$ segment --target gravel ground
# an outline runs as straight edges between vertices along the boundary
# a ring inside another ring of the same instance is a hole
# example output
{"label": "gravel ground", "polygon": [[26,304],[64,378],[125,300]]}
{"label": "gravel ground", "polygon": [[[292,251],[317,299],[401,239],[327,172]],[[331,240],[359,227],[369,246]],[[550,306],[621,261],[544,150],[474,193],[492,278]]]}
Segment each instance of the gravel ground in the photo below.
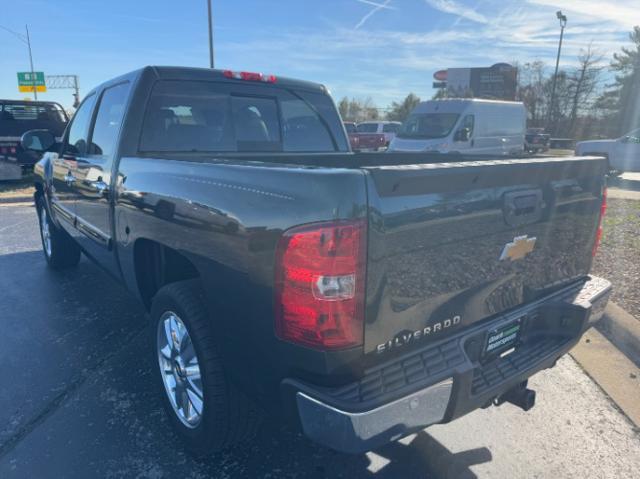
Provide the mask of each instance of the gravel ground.
{"label": "gravel ground", "polygon": [[593,273],[609,279],[613,285],[612,300],[636,318],[640,318],[640,201],[615,199],[609,199],[607,212],[604,221],[604,229],[602,242],[593,265]]}

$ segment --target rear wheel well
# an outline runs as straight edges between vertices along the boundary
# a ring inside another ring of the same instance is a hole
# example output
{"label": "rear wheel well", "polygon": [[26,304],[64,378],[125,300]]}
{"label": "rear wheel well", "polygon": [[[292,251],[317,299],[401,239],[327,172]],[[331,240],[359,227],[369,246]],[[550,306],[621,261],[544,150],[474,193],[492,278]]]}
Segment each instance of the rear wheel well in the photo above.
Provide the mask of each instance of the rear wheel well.
{"label": "rear wheel well", "polygon": [[159,289],[168,284],[180,281],[199,278],[199,272],[190,260],[176,250],[151,240],[145,239],[138,239],[134,246],[134,260],[136,280],[139,292],[145,306],[149,309],[153,298]]}

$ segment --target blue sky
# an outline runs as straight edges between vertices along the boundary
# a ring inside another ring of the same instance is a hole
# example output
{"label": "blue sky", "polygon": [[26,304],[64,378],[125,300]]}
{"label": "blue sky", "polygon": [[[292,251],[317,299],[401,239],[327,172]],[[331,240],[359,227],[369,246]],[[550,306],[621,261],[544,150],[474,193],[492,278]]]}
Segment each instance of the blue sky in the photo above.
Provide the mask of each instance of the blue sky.
{"label": "blue sky", "polygon": [[[569,64],[592,41],[594,47],[608,58],[624,44],[633,25],[640,25],[640,9],[636,0],[520,0],[321,0],[213,0],[216,55],[216,67],[259,71],[321,82],[328,86],[336,99],[346,95],[364,98],[370,96],[380,108],[412,91],[423,97],[432,96],[432,72],[446,67],[487,66],[497,62],[527,62],[539,59],[553,66],[560,29],[554,12],[560,7],[568,17],[562,63]],[[80,79],[81,95],[103,80],[148,64],[208,66],[206,0],[111,0],[107,1],[77,0],[0,0],[0,26],[24,33],[24,23],[29,23],[36,70],[51,74],[78,74]],[[28,70],[27,45],[0,28],[0,98],[24,98],[17,90],[16,72]],[[67,107],[72,103],[71,90],[55,90],[39,95],[39,99],[55,100]]]}

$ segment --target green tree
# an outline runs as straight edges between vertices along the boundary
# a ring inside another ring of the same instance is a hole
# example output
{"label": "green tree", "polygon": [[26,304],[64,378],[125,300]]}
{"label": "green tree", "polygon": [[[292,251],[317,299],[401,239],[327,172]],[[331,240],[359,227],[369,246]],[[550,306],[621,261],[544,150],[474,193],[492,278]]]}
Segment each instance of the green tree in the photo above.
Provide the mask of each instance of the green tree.
{"label": "green tree", "polygon": [[610,66],[615,75],[614,81],[599,99],[596,106],[608,117],[611,128],[609,134],[618,136],[640,125],[640,26],[635,26],[629,36],[631,47],[622,47],[620,53],[614,53]]}
{"label": "green tree", "polygon": [[359,122],[367,120],[376,120],[379,116],[378,110],[370,97],[364,99],[360,99],[343,97],[338,104],[339,113],[344,121],[348,121]]}
{"label": "green tree", "polygon": [[403,122],[407,118],[410,113],[421,101],[419,97],[413,93],[409,93],[401,103],[393,101],[387,114],[387,120],[398,121]]}

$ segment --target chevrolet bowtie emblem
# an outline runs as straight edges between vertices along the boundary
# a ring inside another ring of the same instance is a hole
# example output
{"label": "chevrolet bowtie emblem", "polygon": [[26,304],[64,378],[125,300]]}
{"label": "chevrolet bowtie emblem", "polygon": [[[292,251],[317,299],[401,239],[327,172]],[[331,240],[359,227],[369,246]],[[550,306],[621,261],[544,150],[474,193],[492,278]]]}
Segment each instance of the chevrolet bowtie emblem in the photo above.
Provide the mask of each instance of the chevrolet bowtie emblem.
{"label": "chevrolet bowtie emblem", "polygon": [[533,251],[536,241],[536,237],[529,238],[525,235],[516,237],[515,237],[513,241],[506,244],[499,259],[504,260],[508,259],[512,261],[518,260],[524,258],[528,254]]}

